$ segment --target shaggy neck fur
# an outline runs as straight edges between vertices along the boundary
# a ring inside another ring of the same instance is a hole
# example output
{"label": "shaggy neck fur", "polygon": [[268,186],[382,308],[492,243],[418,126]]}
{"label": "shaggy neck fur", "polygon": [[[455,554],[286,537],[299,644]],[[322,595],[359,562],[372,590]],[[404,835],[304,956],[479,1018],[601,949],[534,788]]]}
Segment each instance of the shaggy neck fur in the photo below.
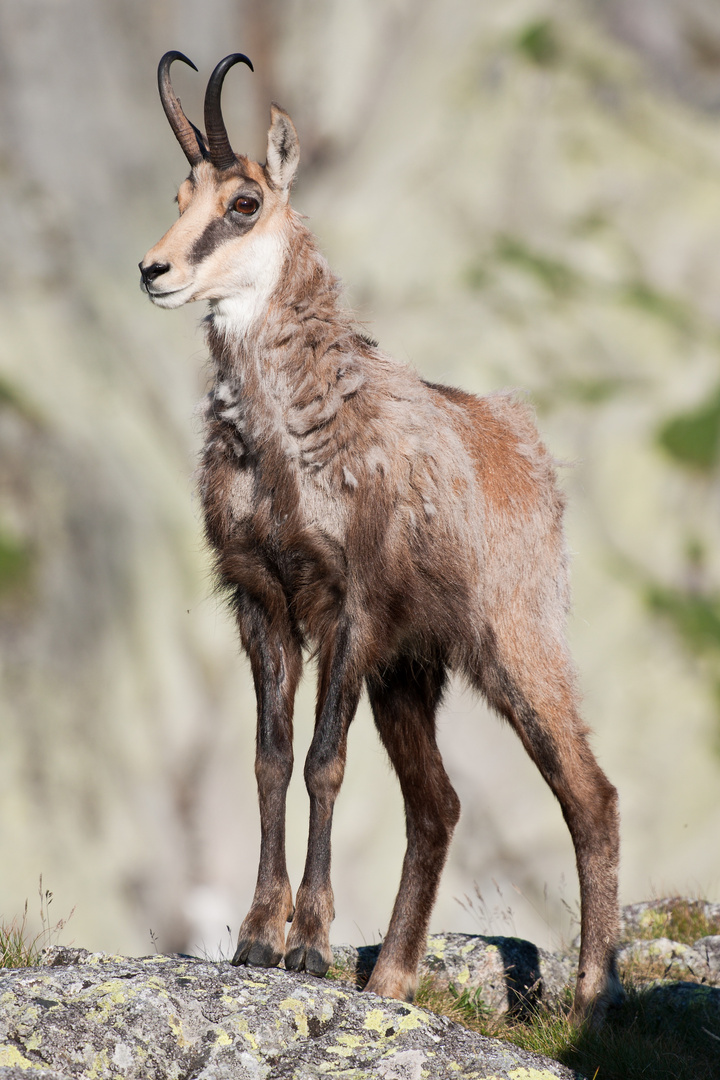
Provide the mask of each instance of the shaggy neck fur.
{"label": "shaggy neck fur", "polygon": [[312,434],[332,420],[343,398],[356,391],[362,379],[356,364],[358,346],[368,348],[353,329],[351,317],[339,307],[340,286],[298,215],[292,213],[284,260],[277,270],[274,288],[269,289],[269,274],[259,285],[251,304],[242,295],[215,303],[207,322],[208,345],[216,367],[216,385],[211,395],[215,416],[233,424],[246,452],[256,456],[272,450],[312,468],[326,463]]}

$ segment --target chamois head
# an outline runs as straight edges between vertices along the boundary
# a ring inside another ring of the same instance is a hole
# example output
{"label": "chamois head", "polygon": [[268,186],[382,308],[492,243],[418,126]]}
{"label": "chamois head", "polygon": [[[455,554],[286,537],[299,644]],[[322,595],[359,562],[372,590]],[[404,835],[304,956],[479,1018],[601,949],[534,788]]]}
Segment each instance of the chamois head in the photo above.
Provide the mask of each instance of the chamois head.
{"label": "chamois head", "polygon": [[239,61],[253,67],[248,57],[238,53],[227,56],[215,68],[208,83],[204,100],[205,137],[186,117],[170,83],[170,65],[177,59],[198,70],[180,51],[166,52],[159,64],[158,79],[161,101],[171,126],[192,168],[177,194],[180,218],[140,262],[141,286],[157,306],[173,309],[193,300],[226,301],[240,300],[241,306],[254,308],[261,295],[267,296],[275,284],[284,256],[284,226],[289,212],[289,192],[299,159],[298,135],[290,118],[278,105],[272,105],[265,166],[233,153],[222,116],[220,100],[225,73]]}

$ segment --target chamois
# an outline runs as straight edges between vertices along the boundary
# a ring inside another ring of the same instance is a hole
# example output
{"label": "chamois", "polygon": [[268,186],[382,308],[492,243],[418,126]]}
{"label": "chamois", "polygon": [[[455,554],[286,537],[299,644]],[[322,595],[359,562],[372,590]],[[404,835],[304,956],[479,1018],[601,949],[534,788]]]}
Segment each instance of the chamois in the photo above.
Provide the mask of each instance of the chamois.
{"label": "chamois", "polygon": [[[178,190],[179,219],[140,262],[142,287],[158,307],[173,308],[198,299],[210,302],[205,328],[216,379],[203,407],[207,433],[198,476],[208,538],[250,662],[257,696],[256,774],[261,818],[261,852],[254,899],[241,928],[233,964],[285,967],[324,976],[332,959],[328,929],[334,914],[330,877],[332,809],[343,778],[348,730],[365,686],[377,729],[399,779],[405,803],[407,844],[399,890],[381,952],[366,990],[411,1001],[438,886],[460,807],[436,746],[435,722],[449,670],[461,674],[513,727],[559,802],[575,847],[581,894],[581,946],[573,1016],[601,1016],[622,994],[616,971],[618,831],[617,793],[597,764],[578,713],[575,674],[563,634],[568,603],[567,560],[562,527],[564,500],[556,484],[553,462],[525,408],[511,393],[480,397],[423,380],[408,364],[392,359],[362,332],[341,303],[339,284],[288,197],[300,156],[297,132],[288,114],[273,103],[264,166],[232,151],[221,112],[221,87],[231,65],[251,62],[242,54],[231,54],[216,66],[205,91],[205,135],[187,120],[170,82],[170,65],[178,59],[196,68],[181,52],[168,52],[159,63],[158,80],[162,105],[192,170]],[[293,704],[306,644],[318,657],[316,724],[304,771],[310,804],[308,856],[294,905],[285,859],[285,796],[293,765]]]}

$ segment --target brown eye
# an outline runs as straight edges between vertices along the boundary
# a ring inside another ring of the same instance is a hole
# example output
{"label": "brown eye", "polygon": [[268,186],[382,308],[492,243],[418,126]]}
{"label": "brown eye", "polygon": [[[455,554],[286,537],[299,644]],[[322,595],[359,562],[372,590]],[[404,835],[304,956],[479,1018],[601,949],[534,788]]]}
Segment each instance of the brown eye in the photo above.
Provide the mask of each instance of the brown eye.
{"label": "brown eye", "polygon": [[238,213],[248,216],[254,214],[259,208],[259,202],[255,199],[251,197],[241,196],[234,201],[233,210]]}

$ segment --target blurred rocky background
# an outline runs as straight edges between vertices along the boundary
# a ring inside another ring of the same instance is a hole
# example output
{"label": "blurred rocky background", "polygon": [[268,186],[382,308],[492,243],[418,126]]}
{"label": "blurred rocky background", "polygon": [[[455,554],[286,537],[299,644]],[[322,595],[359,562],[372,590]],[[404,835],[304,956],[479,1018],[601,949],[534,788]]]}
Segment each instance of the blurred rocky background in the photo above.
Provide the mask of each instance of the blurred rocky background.
{"label": "blurred rocky background", "polygon": [[[179,47],[197,63],[200,77],[178,64],[172,75],[187,112],[199,121],[206,76],[220,57],[239,49],[253,57],[257,74],[234,70],[226,81],[225,112],[234,145],[263,160],[269,101],[276,98],[292,113],[300,133],[304,159],[295,196],[371,334],[430,377],[480,392],[510,385],[525,389],[564,472],[575,592],[571,636],[598,756],[622,794],[624,903],[674,891],[717,898],[720,887],[720,10],[712,0],[157,0],[6,0],[0,17],[0,915],[16,915],[43,875],[59,916],[76,907],[62,942],[133,953],[178,949],[228,952],[252,893],[259,844],[253,768],[254,704],[248,667],[238,658],[233,626],[214,594],[191,480],[200,438],[193,411],[207,381],[200,306],[169,313],[152,308],[138,290],[137,262],[174,218],[173,196],[187,166],[159,105],[154,72],[161,53]],[[433,921],[433,930],[517,932],[545,946],[570,935],[576,888],[571,846],[559,809],[508,728],[458,687],[442,715],[442,742],[464,809]],[[404,847],[404,822],[397,788],[364,705],[351,733],[349,765],[335,824],[336,942],[375,943],[388,922]],[[296,886],[305,860],[306,798],[298,766],[289,808],[290,868]],[[313,687],[308,679],[299,699],[297,762],[311,738]]]}

